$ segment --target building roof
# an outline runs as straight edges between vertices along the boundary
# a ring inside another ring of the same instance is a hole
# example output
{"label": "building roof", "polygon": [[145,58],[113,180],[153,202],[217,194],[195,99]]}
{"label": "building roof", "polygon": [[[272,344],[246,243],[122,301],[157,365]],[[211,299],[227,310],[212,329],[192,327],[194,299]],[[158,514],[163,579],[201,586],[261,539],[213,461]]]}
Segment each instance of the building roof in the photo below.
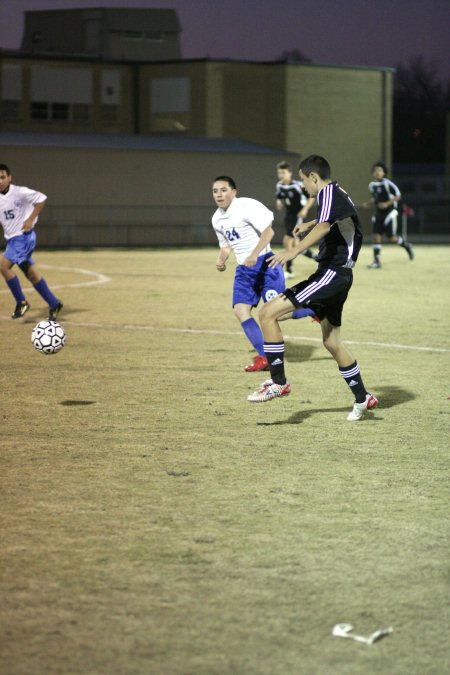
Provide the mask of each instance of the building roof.
{"label": "building roof", "polygon": [[90,7],[81,8],[42,10],[30,10],[25,12],[26,18],[35,16],[52,14],[52,16],[82,14],[96,19],[100,14],[105,19],[110,30],[144,30],[148,29],[149,25],[155,30],[166,32],[179,32],[181,28],[176,11],[174,9],[144,8]]}
{"label": "building roof", "polygon": [[32,147],[106,149],[137,150],[168,152],[195,152],[220,153],[269,154],[274,155],[293,156],[297,153],[290,153],[285,150],[261,145],[238,139],[227,139],[158,134],[150,135],[112,134],[52,133],[12,132],[0,132],[0,147]]}

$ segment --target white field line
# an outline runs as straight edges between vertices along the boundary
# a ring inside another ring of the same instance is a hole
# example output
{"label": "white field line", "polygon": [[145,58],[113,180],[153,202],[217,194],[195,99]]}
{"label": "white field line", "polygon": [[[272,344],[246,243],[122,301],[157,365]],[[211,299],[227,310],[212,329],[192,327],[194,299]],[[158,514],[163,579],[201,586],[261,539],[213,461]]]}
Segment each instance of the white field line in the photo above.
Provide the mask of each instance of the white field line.
{"label": "white field line", "polygon": [[[242,336],[242,331],[222,331],[205,329],[179,328],[162,327],[149,325],[93,323],[68,321],[64,321],[64,325],[70,325],[88,328],[98,328],[129,331],[133,330],[138,331],[167,333],[184,334],[199,334],[212,335],[235,336]],[[415,351],[439,353],[450,353],[450,348],[425,347],[395,343],[387,343],[371,341],[366,341],[344,340],[345,343],[351,345],[359,345]],[[285,335],[285,340],[322,343],[322,338],[316,337],[293,336]]]}
{"label": "white field line", "polygon": [[[242,331],[223,331],[203,329],[161,327],[149,325],[96,323],[64,321],[64,324],[88,328],[111,330],[130,330],[166,333],[242,336]],[[51,287],[56,289],[67,288],[77,288],[108,283],[112,279],[101,273],[84,269],[40,264],[38,267],[79,273],[83,275],[94,276],[94,280]],[[437,353],[450,353],[450,348],[425,347],[395,343],[388,343],[372,341],[366,341],[344,340],[345,344],[377,347],[378,348],[397,349],[413,351]],[[293,336],[285,335],[286,340],[321,343],[323,338],[315,337]],[[10,316],[1,316],[0,319],[10,321]],[[9,289],[0,290],[0,293],[10,293]]]}
{"label": "white field line", "polygon": [[[93,280],[69,284],[51,285],[51,289],[78,288],[97,285],[107,283],[111,281],[109,277],[101,273],[81,268],[64,267],[51,265],[39,264],[38,268],[52,269],[77,273],[87,276],[94,276]],[[35,292],[35,289],[31,286],[23,286],[26,291],[31,290]],[[2,294],[10,293],[9,289],[0,290]]]}

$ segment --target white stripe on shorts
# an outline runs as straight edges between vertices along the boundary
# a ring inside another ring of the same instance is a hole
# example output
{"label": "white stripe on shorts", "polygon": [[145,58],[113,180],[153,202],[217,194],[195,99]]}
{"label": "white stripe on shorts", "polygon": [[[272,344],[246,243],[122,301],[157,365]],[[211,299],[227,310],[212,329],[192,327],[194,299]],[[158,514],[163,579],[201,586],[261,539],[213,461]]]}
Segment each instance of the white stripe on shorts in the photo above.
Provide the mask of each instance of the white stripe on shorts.
{"label": "white stripe on shorts", "polygon": [[336,272],[332,270],[328,269],[324,277],[318,282],[313,282],[303,289],[300,293],[295,296],[299,303],[303,303],[308,297],[314,293],[320,288],[327,285],[332,281],[336,274]]}

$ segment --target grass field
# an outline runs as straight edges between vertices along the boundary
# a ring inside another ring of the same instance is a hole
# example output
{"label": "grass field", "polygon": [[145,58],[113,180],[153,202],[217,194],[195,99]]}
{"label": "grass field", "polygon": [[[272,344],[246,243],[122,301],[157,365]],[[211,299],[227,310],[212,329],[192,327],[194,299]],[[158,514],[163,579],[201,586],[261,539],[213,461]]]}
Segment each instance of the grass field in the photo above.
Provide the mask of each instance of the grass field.
{"label": "grass field", "polygon": [[[242,371],[253,355],[230,309],[233,268],[220,275],[215,270],[216,250],[117,250],[41,252],[35,257],[51,286],[57,286],[66,308],[60,319],[68,334],[65,350],[54,356],[42,356],[30,346],[31,327],[46,314],[41,299],[29,291],[31,310],[22,321],[8,319],[14,304],[5,286],[0,295],[0,323],[3,396],[1,443],[2,652],[0,670],[4,675],[94,674],[191,675],[241,674],[282,675],[440,675],[450,671],[448,592],[449,529],[448,524],[449,321],[448,284],[450,252],[443,247],[419,247],[413,264],[401,249],[385,246],[383,270],[367,270],[371,249],[364,247],[344,316],[343,334],[359,362],[366,385],[380,400],[380,407],[357,424],[345,421],[353,402],[349,391],[320,341],[320,328],[308,319],[282,324],[287,338],[287,373],[293,389],[290,397],[264,404],[247,404],[246,397],[265,377]],[[361,635],[392,625],[394,633],[371,646],[331,636],[332,626],[349,621]],[[314,263],[302,258],[295,269],[304,277],[314,269]]]}

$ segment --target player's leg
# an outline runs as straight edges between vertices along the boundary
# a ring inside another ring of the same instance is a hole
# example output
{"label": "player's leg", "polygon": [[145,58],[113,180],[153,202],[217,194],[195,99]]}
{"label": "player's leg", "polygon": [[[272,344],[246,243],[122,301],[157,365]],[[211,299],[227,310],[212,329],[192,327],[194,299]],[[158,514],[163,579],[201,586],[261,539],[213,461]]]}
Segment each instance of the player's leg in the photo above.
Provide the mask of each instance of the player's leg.
{"label": "player's leg", "polygon": [[236,303],[233,308],[235,315],[240,323],[243,330],[247,338],[258,354],[254,358],[252,363],[245,367],[245,372],[250,372],[263,371],[268,369],[268,364],[264,352],[264,342],[262,333],[260,327],[251,314],[253,306],[249,304],[240,303]]}
{"label": "player's leg", "polygon": [[372,237],[373,244],[372,246],[373,254],[373,262],[369,265],[369,269],[377,269],[381,268],[381,245],[383,228],[383,224],[380,220],[380,214],[376,214],[372,218],[373,239]]}
{"label": "player's leg", "polygon": [[374,409],[378,403],[377,399],[367,391],[364,385],[357,362],[341,339],[340,326],[333,326],[328,319],[324,318],[321,322],[321,326],[324,346],[334,358],[338,365],[340,374],[347,383],[355,398],[353,409],[347,418],[350,421],[356,421],[362,417],[363,413],[367,410]]}
{"label": "player's leg", "polygon": [[270,371],[271,378],[264,382],[259,390],[248,396],[248,400],[252,402],[262,402],[288,395],[292,389],[286,379],[284,368],[284,357],[285,347],[282,333],[278,322],[280,318],[295,309],[294,304],[283,295],[280,295],[264,304],[259,313],[259,317],[264,337],[264,348]]}
{"label": "player's leg", "polygon": [[414,260],[414,253],[412,245],[401,236],[397,234],[398,214],[396,210],[390,216],[386,223],[385,231],[387,236],[390,243],[393,243],[398,245],[405,249],[407,253],[410,260]]}
{"label": "player's leg", "polygon": [[24,294],[18,277],[13,269],[15,263],[3,254],[2,255],[0,261],[0,270],[16,302],[16,306],[11,316],[14,319],[21,318],[29,310],[30,306]]}
{"label": "player's leg", "polygon": [[63,303],[54,295],[48,286],[45,279],[39,273],[33,260],[30,255],[28,259],[20,263],[20,268],[27,278],[33,285],[35,289],[41,296],[49,306],[49,319],[54,321],[63,307]]}
{"label": "player's leg", "polygon": [[[287,232],[283,237],[283,246],[287,251],[293,248],[295,241],[294,237],[292,235],[292,228],[286,224],[286,228],[289,229],[289,235]],[[286,262],[286,266],[284,274],[285,279],[289,279],[293,278],[293,262],[294,261],[290,260]]]}

